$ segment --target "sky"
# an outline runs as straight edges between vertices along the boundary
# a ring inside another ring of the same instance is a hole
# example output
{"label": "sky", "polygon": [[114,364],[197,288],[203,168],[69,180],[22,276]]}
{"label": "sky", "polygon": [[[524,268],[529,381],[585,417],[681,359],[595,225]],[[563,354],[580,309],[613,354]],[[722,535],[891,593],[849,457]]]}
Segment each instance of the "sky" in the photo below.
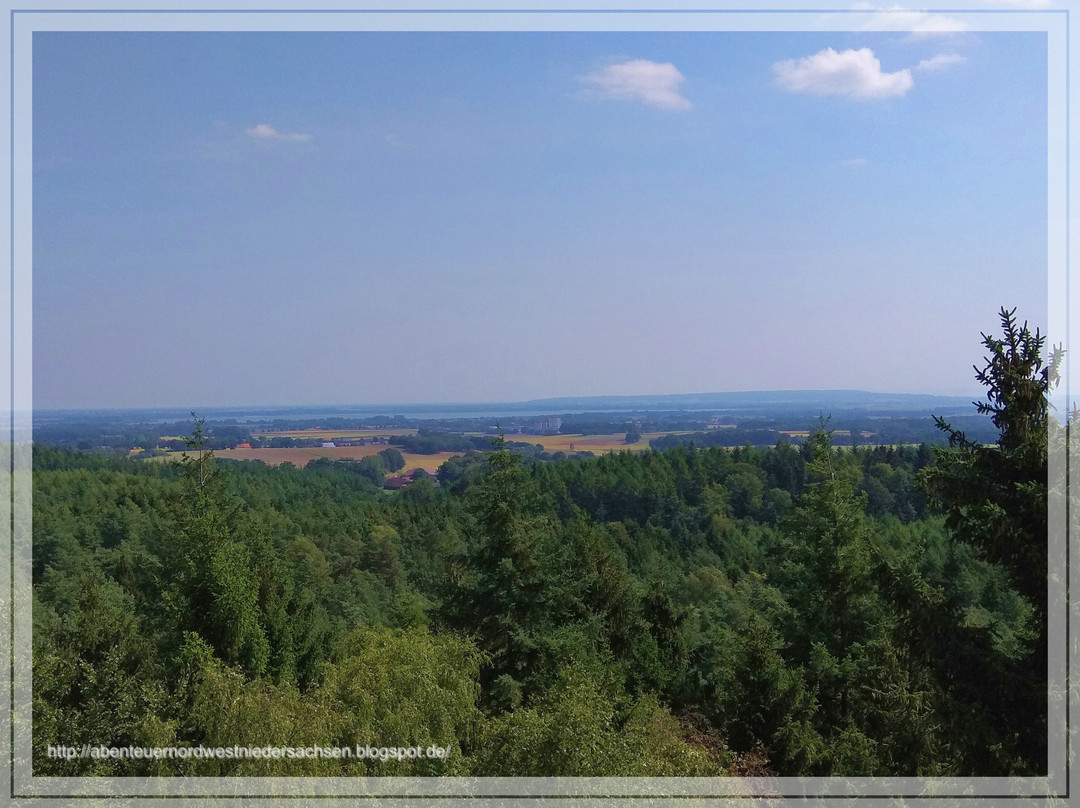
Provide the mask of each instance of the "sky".
{"label": "sky", "polygon": [[641,32],[35,33],[33,45],[33,375],[35,408],[507,402],[545,397],[793,389],[849,389],[967,395],[980,393],[971,365],[982,362],[981,332],[995,332],[1002,305],[1045,330],[1047,311],[1047,54],[1045,33],[901,32]]}

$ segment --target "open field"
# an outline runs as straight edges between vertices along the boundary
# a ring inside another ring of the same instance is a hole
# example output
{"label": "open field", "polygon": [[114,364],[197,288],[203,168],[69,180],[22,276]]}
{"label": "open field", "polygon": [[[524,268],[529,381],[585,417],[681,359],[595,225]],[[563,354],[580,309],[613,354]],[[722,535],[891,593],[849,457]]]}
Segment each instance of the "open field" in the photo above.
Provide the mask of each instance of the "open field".
{"label": "open field", "polygon": [[[274,466],[287,462],[302,467],[315,458],[358,459],[377,454],[388,447],[384,445],[324,448],[320,447],[285,448],[244,448],[215,450],[214,454],[219,458],[237,460],[259,460]],[[544,435],[514,434],[506,436],[508,440],[539,444],[548,452],[588,451],[598,455],[614,451],[643,451],[649,448],[649,440],[665,434],[688,434],[677,432],[673,433],[643,433],[640,442],[633,444],[626,444],[622,433],[607,435]],[[351,431],[309,430],[285,432],[260,433],[265,435],[301,438],[323,437],[328,441],[335,437],[361,437],[370,435],[387,436],[394,434],[415,434],[416,430],[359,430]],[[432,455],[402,452],[406,464],[403,473],[419,467],[433,474],[442,463],[461,452],[444,452]],[[165,459],[180,459],[186,452],[179,451],[166,454]]]}
{"label": "open field", "polygon": [[599,454],[615,451],[643,451],[649,449],[649,441],[654,438],[669,434],[690,434],[687,432],[655,432],[651,433],[643,433],[640,440],[633,444],[626,444],[624,440],[625,432],[605,435],[582,435],[564,434],[551,436],[547,435],[512,434],[505,436],[508,441],[517,441],[542,445],[545,451],[553,452],[560,451],[569,453],[576,451],[588,451]]}
{"label": "open field", "polygon": [[[812,433],[807,430],[779,430],[778,433],[790,437],[807,437]],[[851,437],[851,431],[846,429],[835,429],[829,431],[832,435],[846,437]],[[860,438],[866,438],[873,437],[875,433],[864,431],[859,431]]]}
{"label": "open field", "polygon": [[[377,453],[389,447],[378,445],[367,446],[324,448],[319,447],[299,448],[264,448],[215,450],[214,455],[219,458],[235,460],[259,460],[274,466],[287,462],[299,467],[305,466],[308,462],[316,458],[323,457],[338,459],[360,459]],[[421,468],[433,474],[444,461],[461,453],[445,452],[431,455],[402,452],[406,465],[401,473],[417,468]],[[187,453],[179,451],[166,454],[163,459],[178,460]]]}
{"label": "open field", "polygon": [[[390,447],[380,444],[374,445],[336,447],[244,448],[214,450],[218,458],[236,460],[258,460],[274,466],[288,462],[300,468],[315,458],[358,459],[376,454]],[[669,434],[690,434],[686,432],[644,432],[637,444],[625,444],[624,433],[601,435],[566,434],[559,435],[509,434],[507,440],[541,445],[546,451],[567,453],[587,451],[597,455],[621,451],[647,451],[650,439]],[[256,433],[268,437],[321,438],[329,442],[336,438],[385,437],[417,434],[417,429],[360,430],[328,430],[312,429],[304,430]],[[461,452],[444,452],[432,455],[402,452],[406,465],[402,472],[420,468],[434,474],[440,465],[451,457],[458,456]],[[178,451],[165,455],[163,459],[178,460],[186,453]]]}

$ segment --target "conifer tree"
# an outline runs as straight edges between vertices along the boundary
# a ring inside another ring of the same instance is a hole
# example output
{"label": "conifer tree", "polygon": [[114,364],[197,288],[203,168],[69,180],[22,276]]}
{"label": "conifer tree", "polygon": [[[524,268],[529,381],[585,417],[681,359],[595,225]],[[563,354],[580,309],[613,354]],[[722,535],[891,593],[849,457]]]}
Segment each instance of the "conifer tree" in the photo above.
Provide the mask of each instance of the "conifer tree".
{"label": "conifer tree", "polygon": [[207,449],[203,419],[196,418],[193,435],[188,444],[195,454],[185,459],[185,491],[178,515],[179,526],[178,545],[183,557],[179,585],[182,602],[177,604],[181,625],[196,632],[211,644],[225,662],[242,666],[253,673],[261,673],[266,667],[270,654],[270,647],[259,616],[257,571],[250,544],[237,530],[235,514],[224,491],[224,483],[213,463],[213,452]]}
{"label": "conifer tree", "polygon": [[481,650],[492,655],[493,665],[490,675],[507,674],[517,679],[528,676],[545,654],[545,640],[551,632],[554,614],[559,611],[559,572],[554,561],[553,520],[538,510],[536,489],[519,456],[510,452],[502,436],[494,441],[494,451],[487,456],[492,471],[467,490],[466,505],[476,524],[475,543],[467,561],[472,577],[470,585],[457,591],[453,597],[456,622],[475,625]]}
{"label": "conifer tree", "polygon": [[1036,771],[1046,771],[1047,637],[1048,440],[1051,423],[1048,394],[1058,381],[1063,352],[1059,347],[1044,359],[1045,336],[1016,321],[1015,308],[999,312],[1003,338],[983,334],[983,344],[989,351],[982,368],[975,366],[977,380],[987,388],[986,401],[974,402],[979,413],[990,416],[1000,435],[995,445],[983,445],[970,440],[941,417],[935,417],[938,427],[949,435],[949,448],[934,449],[936,464],[922,470],[919,478],[933,508],[944,514],[951,535],[975,548],[983,558],[1007,570],[1015,587],[1035,609],[1038,637],[1027,657],[1012,669],[1015,698],[1002,707],[1000,718],[1004,733],[1014,739],[1019,753],[1031,761]]}
{"label": "conifer tree", "polygon": [[1048,392],[1058,382],[1058,369],[1064,352],[1055,349],[1046,363],[1043,357],[1045,337],[1016,322],[1015,309],[1000,311],[1004,340],[983,334],[983,343],[990,352],[982,369],[975,367],[977,380],[987,388],[987,402],[974,402],[979,413],[990,415],[1001,436],[993,447],[975,443],[941,417],[934,417],[938,427],[948,434],[950,448],[935,450],[936,465],[923,470],[922,481],[933,506],[944,513],[952,534],[979,549],[987,559],[1008,569],[1017,587],[1042,615],[1046,615],[1047,463],[1049,413]]}

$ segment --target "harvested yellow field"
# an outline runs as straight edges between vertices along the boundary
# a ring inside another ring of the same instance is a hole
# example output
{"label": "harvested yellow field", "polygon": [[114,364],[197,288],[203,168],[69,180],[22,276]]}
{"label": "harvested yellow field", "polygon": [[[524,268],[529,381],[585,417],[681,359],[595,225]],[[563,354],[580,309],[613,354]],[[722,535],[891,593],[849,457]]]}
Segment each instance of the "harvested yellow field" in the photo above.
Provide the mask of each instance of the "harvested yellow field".
{"label": "harvested yellow field", "polygon": [[[214,450],[214,455],[220,458],[235,460],[258,460],[274,466],[288,462],[300,468],[315,458],[358,459],[376,454],[390,447],[380,444],[375,445],[343,447],[243,448]],[[640,442],[626,445],[623,433],[604,435],[546,435],[512,434],[506,436],[507,440],[541,445],[545,451],[566,453],[587,451],[597,455],[621,451],[648,451],[650,439],[669,434],[689,434],[685,432],[642,433]],[[329,443],[334,438],[377,436],[388,437],[392,434],[415,434],[417,430],[384,431],[380,430],[333,431],[327,430],[306,430],[289,432],[259,433],[268,436],[304,438],[322,437]],[[401,452],[407,465],[399,473],[404,473],[419,467],[433,474],[448,459],[463,453],[458,452],[444,452],[432,455]],[[163,459],[179,460],[186,452],[169,452]]]}
{"label": "harvested yellow field", "polygon": [[463,453],[449,452],[444,452],[432,455],[427,455],[407,453],[403,453],[407,465],[400,471],[394,474],[402,474],[417,468],[422,468],[431,474],[435,474],[438,469],[444,462],[452,457],[458,456]]}
{"label": "harvested yellow field", "polygon": [[505,436],[508,441],[518,441],[542,445],[545,451],[552,452],[562,451],[568,453],[572,452],[589,451],[599,455],[611,451],[643,451],[649,449],[649,440],[668,434],[690,434],[686,432],[654,432],[652,433],[642,433],[641,438],[636,444],[625,444],[625,432],[605,435],[545,435],[511,434]]}
{"label": "harvested yellow field", "polygon": [[[807,437],[812,433],[807,430],[779,430],[777,434],[782,434],[791,437]],[[850,437],[850,430],[837,429],[835,430],[827,430],[832,434],[837,436]],[[871,433],[862,432],[862,436],[869,436]]]}
{"label": "harvested yellow field", "polygon": [[[324,457],[336,459],[358,459],[375,454],[390,447],[379,445],[366,446],[324,448],[318,447],[290,448],[263,448],[214,450],[214,455],[219,458],[235,460],[259,460],[273,466],[288,462],[298,467],[302,467],[315,458]],[[461,453],[445,452],[431,455],[402,452],[406,465],[399,473],[403,473],[419,467],[433,474],[444,461]],[[180,460],[186,452],[170,452],[164,459]]]}

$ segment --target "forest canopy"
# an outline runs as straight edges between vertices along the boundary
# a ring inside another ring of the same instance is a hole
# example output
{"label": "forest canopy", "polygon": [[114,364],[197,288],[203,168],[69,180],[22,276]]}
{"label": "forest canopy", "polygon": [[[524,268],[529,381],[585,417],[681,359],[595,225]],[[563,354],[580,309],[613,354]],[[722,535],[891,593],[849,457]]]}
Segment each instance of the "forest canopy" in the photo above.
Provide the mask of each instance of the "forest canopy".
{"label": "forest canopy", "polygon": [[[390,493],[368,476],[327,462],[304,468],[217,460],[197,420],[184,464],[157,463],[35,446],[33,482],[33,767],[37,775],[470,775],[474,776],[941,775],[1045,775],[1047,722],[1046,621],[1047,450],[1064,433],[1047,408],[1061,353],[1046,357],[1044,339],[1003,309],[1001,338],[985,336],[986,365],[976,369],[998,437],[984,445],[940,420],[950,445],[836,446],[825,420],[803,445],[721,447],[682,443],[669,448],[543,461],[514,452],[500,437],[489,451],[460,458],[449,472]],[[446,757],[420,760],[270,760],[60,759],[47,753],[54,744],[158,747],[203,745],[440,746]],[[451,438],[435,431],[398,445],[413,451],[440,451]],[[377,459],[393,469],[402,455],[394,448]]]}

